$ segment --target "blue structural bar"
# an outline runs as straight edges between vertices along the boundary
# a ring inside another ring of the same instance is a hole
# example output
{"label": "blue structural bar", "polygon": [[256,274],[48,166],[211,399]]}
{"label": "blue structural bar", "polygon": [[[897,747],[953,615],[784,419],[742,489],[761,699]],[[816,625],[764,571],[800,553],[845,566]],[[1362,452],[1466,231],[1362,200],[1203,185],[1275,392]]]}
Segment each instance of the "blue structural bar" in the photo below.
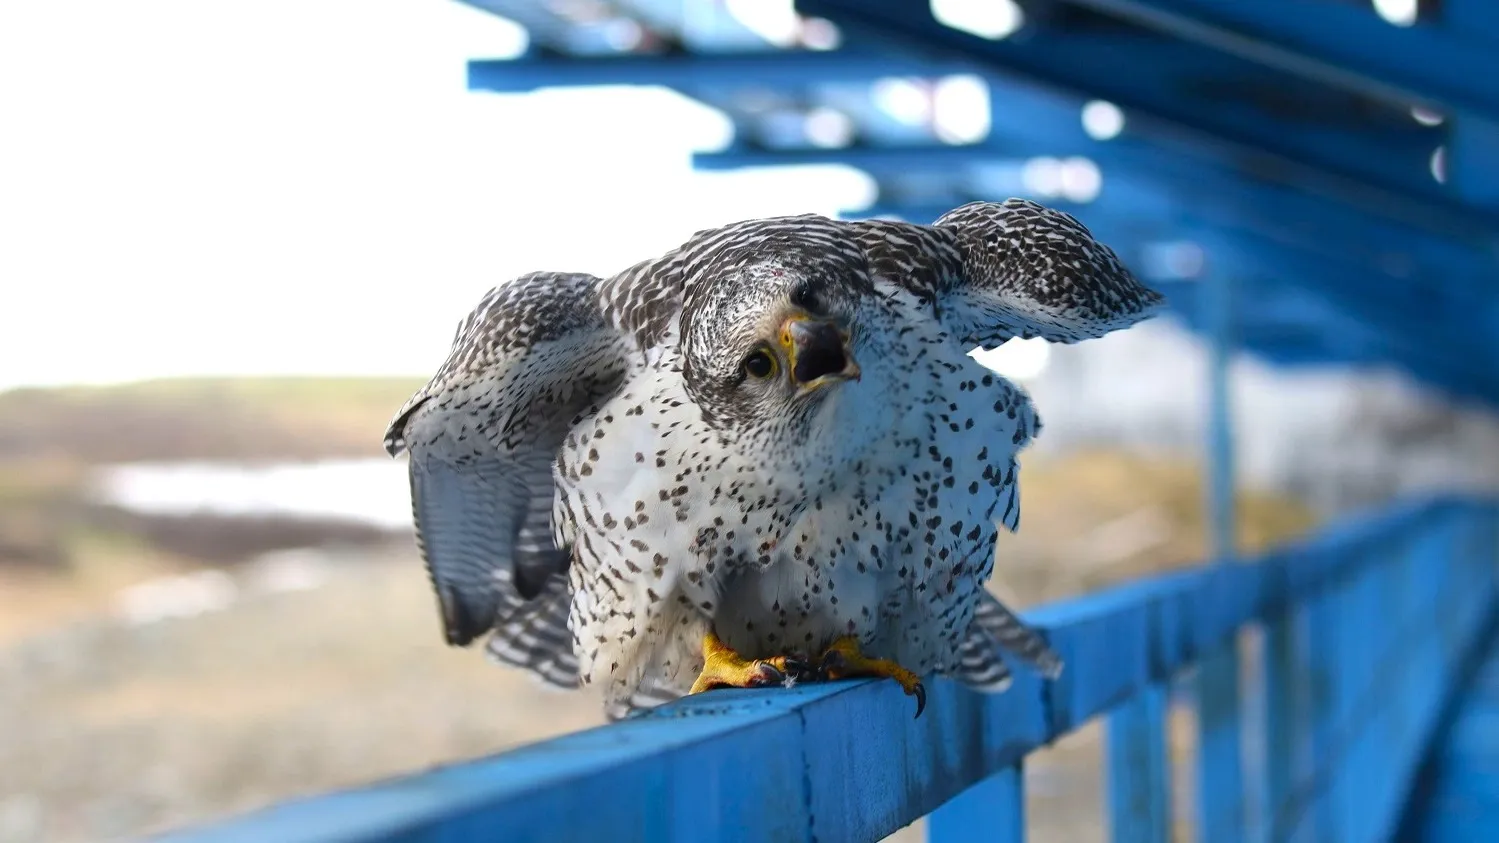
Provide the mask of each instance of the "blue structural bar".
{"label": "blue structural bar", "polygon": [[[1335,602],[1330,599],[1311,601],[1308,607],[1308,622],[1310,628],[1308,662],[1311,683],[1309,721],[1312,754],[1317,761],[1316,773],[1324,777],[1329,775],[1326,759],[1333,754],[1336,719],[1334,695],[1338,662],[1336,635],[1338,620]],[[1310,804],[1303,818],[1312,836],[1307,839],[1335,843],[1341,839],[1326,791],[1331,787],[1328,778],[1314,779],[1309,794],[1303,794],[1300,787],[1295,794]]]}
{"label": "blue structural bar", "polygon": [[696,57],[637,55],[554,57],[532,55],[500,60],[473,60],[468,63],[468,88],[497,92],[526,92],[542,88],[603,85],[658,85],[680,89],[729,83],[801,87],[810,83],[865,82],[888,76],[921,76],[977,73],[981,68],[971,61],[933,57],[911,57],[847,48],[834,51],[742,51],[715,53],[708,62]]}
{"label": "blue structural bar", "polygon": [[1370,5],[1295,0],[1065,0],[1070,3],[1106,11],[1203,44],[1311,78],[1404,102],[1422,103],[1453,112],[1499,119],[1499,54],[1491,45],[1470,37],[1459,22],[1437,20],[1410,27],[1396,27],[1378,18]]}
{"label": "blue structural bar", "polygon": [[[1390,576],[1389,560],[1374,551],[1422,530],[1441,557],[1416,560],[1439,587],[1394,589],[1402,634],[1412,630],[1409,619],[1441,609],[1437,635],[1405,636],[1419,660],[1389,662],[1405,672],[1393,686],[1439,695],[1453,657],[1470,639],[1473,608],[1492,606],[1493,560],[1466,552],[1454,531],[1479,521],[1492,528],[1494,504],[1442,498],[1350,520],[1288,552],[1252,563],[1212,566],[1149,578],[1028,613],[1070,665],[1052,684],[1024,671],[1006,693],[985,697],[944,679],[931,679],[927,712],[913,720],[909,700],[893,682],[840,682],[762,691],[715,691],[682,700],[632,720],[566,736],[479,761],[460,764],[360,789],[290,802],[219,824],[157,838],[178,843],[331,843],[504,840],[508,843],[595,841],[813,841],[835,843],[878,840],[992,777],[1001,776],[942,819],[950,830],[963,815],[985,818],[984,799],[1019,800],[1003,776],[1031,752],[1159,683],[1230,641],[1240,627],[1298,603],[1317,604],[1360,576]],[[1399,725],[1368,717],[1335,735],[1329,718],[1324,764],[1345,765],[1348,750],[1387,743],[1393,751],[1416,753],[1410,730],[1431,727],[1431,706],[1419,706]],[[1364,774],[1363,786],[1399,790],[1412,759],[1387,757]],[[1334,644],[1310,666],[1335,680],[1349,653]],[[1380,682],[1362,689],[1377,702],[1390,696],[1389,682]],[[1307,792],[1314,803],[1332,805],[1316,787]]]}
{"label": "blue structural bar", "polygon": [[1171,781],[1168,761],[1166,719],[1168,711],[1168,695],[1163,685],[1152,685],[1115,710],[1109,717],[1107,731],[1107,772],[1109,825],[1112,843],[1170,843],[1172,827],[1170,792]]}
{"label": "blue structural bar", "polygon": [[[1239,229],[1257,232],[1281,241],[1367,265],[1390,264],[1395,256],[1407,256],[1417,272],[1430,271],[1445,281],[1488,290],[1499,275],[1499,232],[1438,214],[1435,218],[1393,218],[1308,194],[1305,189],[1240,176],[1220,166],[1164,151],[1137,139],[1121,138],[1104,142],[1087,139],[1072,119],[1066,130],[1044,130],[1056,117],[1028,111],[994,128],[990,143],[965,145],[913,145],[869,148],[764,150],[740,147],[694,154],[694,166],[707,170],[731,170],[749,167],[840,164],[863,170],[877,177],[917,173],[944,174],[961,173],[962,169],[1045,155],[1056,157],[1082,156],[1097,162],[1104,175],[1102,202],[1120,199],[1139,211],[1186,211],[1229,232]],[[1436,219],[1453,223],[1445,234],[1425,228]],[[1402,215],[1414,209],[1391,209]]]}
{"label": "blue structural bar", "polygon": [[[1413,373],[1451,393],[1491,402],[1499,396],[1499,367],[1494,348],[1481,336],[1456,336],[1440,329],[1443,319],[1424,326],[1411,315],[1440,309],[1435,300],[1407,300],[1406,295],[1430,296],[1431,289],[1396,279],[1382,279],[1371,273],[1359,273],[1314,255],[1304,254],[1269,239],[1243,233],[1229,235],[1203,221],[1194,219],[1197,209],[1174,219],[1151,220],[1148,210],[1138,204],[1102,196],[1096,202],[1073,209],[1102,240],[1120,245],[1128,261],[1141,244],[1142,234],[1163,238],[1167,231],[1210,247],[1215,260],[1242,274],[1267,274],[1288,286],[1297,286],[1303,301],[1315,305],[1323,324],[1323,337],[1330,342],[1342,336],[1366,349],[1377,350],[1376,360],[1398,360]],[[864,209],[850,214],[863,217],[893,212],[913,222],[927,223],[943,210],[893,206]],[[1201,317],[1195,317],[1196,325],[1205,332],[1211,329]],[[1450,320],[1457,322],[1466,317],[1454,311]],[[1253,310],[1259,303],[1251,300],[1244,306]],[[1394,284],[1386,293],[1384,283]],[[1341,322],[1338,332],[1330,329]]]}
{"label": "blue structural bar", "polygon": [[1499,757],[1499,636],[1490,631],[1487,647],[1457,697],[1452,701],[1453,715],[1431,748],[1401,833],[1393,839],[1426,843],[1466,843],[1499,839],[1499,767],[1493,760]]}
{"label": "blue structural bar", "polygon": [[[1499,208],[1499,121],[1473,117],[1458,117],[1451,124],[1447,146],[1443,149],[1445,177],[1455,191],[1471,202]],[[1495,78],[1494,87],[1499,88],[1499,77]],[[1499,53],[1499,44],[1490,48]]]}
{"label": "blue structural bar", "polygon": [[1489,0],[1443,0],[1440,11],[1441,19],[1447,30],[1479,44],[1499,45],[1499,5]]}
{"label": "blue structural bar", "polygon": [[1207,489],[1206,509],[1209,513],[1210,537],[1209,545],[1215,562],[1232,563],[1237,555],[1235,504],[1235,467],[1231,368],[1235,344],[1235,297],[1231,270],[1211,266],[1212,256],[1208,255],[1209,270],[1202,280],[1203,290],[1201,305],[1209,332],[1206,441]]}
{"label": "blue structural bar", "polygon": [[[1234,58],[1210,49],[1141,32],[1078,33],[1037,28],[1022,38],[991,40],[950,28],[935,20],[928,3],[855,0],[796,0],[799,12],[830,18],[851,33],[879,41],[895,52],[912,38],[984,65],[1003,75],[1008,72],[1082,96],[1105,98],[1133,112],[1234,145],[1247,154],[1278,156],[1319,170],[1454,207],[1466,207],[1429,175],[1429,158],[1441,135],[1415,123],[1342,128],[1321,120],[1296,123],[1265,119],[1264,113],[1223,98],[1194,96],[1190,84],[1215,76],[1227,80],[1251,75],[1255,65],[1245,62],[1251,72],[1234,65]],[[1264,89],[1290,96],[1298,91],[1287,79],[1262,80]]]}
{"label": "blue structural bar", "polygon": [[1193,687],[1198,708],[1198,812],[1198,839],[1208,843],[1237,843],[1245,838],[1249,816],[1244,788],[1244,767],[1241,725],[1243,721],[1243,697],[1238,679],[1239,656],[1237,642],[1229,642],[1203,657],[1198,666]]}
{"label": "blue structural bar", "polygon": [[1261,800],[1264,811],[1259,818],[1260,843],[1276,843],[1276,808],[1286,804],[1291,795],[1293,784],[1305,776],[1310,764],[1306,748],[1306,733],[1301,727],[1305,688],[1302,679],[1308,675],[1306,666],[1298,661],[1298,654],[1303,651],[1298,636],[1299,615],[1291,606],[1267,619],[1263,627],[1261,663],[1262,691],[1264,702],[1264,741]]}
{"label": "blue structural bar", "polygon": [[[1460,313],[1423,323],[1418,315],[1423,307],[1440,312],[1438,303],[1413,301],[1381,290],[1383,280],[1372,274],[1357,275],[1330,261],[1289,250],[1272,241],[1246,234],[1226,236],[1198,223],[1182,223],[1177,229],[1206,247],[1216,260],[1231,264],[1229,269],[1237,273],[1266,273],[1295,288],[1309,300],[1319,300],[1326,304],[1325,312],[1343,317],[1348,333],[1386,351],[1386,359],[1399,360],[1414,373],[1453,394],[1493,401],[1499,394],[1499,374],[1494,347],[1479,338],[1453,335],[1442,326],[1463,323]],[[1412,284],[1408,292],[1430,293]]]}
{"label": "blue structural bar", "polygon": [[[1196,679],[1198,719],[1198,822],[1201,839],[1215,843],[1238,843],[1243,840],[1247,816],[1240,742],[1241,704],[1237,639],[1231,639],[1202,659]],[[1208,514],[1209,542],[1213,560],[1219,565],[1232,566],[1237,563],[1235,469],[1230,370],[1235,344],[1233,266],[1213,265],[1215,251],[1209,251],[1201,301],[1209,348],[1206,413],[1204,507]]]}
{"label": "blue structural bar", "polygon": [[[1006,115],[993,129],[994,142],[981,145],[772,150],[738,148],[697,157],[697,165],[709,169],[800,163],[840,164],[870,168],[948,171],[957,166],[1042,155],[1090,157],[1109,170],[1122,168],[1209,196],[1246,197],[1248,221],[1288,232],[1310,232],[1316,240],[1332,239],[1338,248],[1363,253],[1375,242],[1439,263],[1445,276],[1471,274],[1477,261],[1499,267],[1494,255],[1495,230],[1468,215],[1410,198],[1353,189],[1345,183],[1321,183],[1303,173],[1286,173],[1296,186],[1278,185],[1241,175],[1242,154],[1164,137],[1143,140],[1130,134],[1107,141],[1093,140],[1083,131],[1075,105],[1015,86],[1003,86],[995,95],[995,111]],[[543,87],[612,84],[661,85],[694,95],[702,89],[741,84],[772,84],[798,89],[829,82],[869,82],[888,75],[934,76],[977,68],[972,64],[928,57],[848,48],[828,52],[784,51],[738,52],[683,56],[626,55],[559,59],[540,56],[510,60],[477,60],[468,65],[471,88],[504,92],[528,91]]]}
{"label": "blue structural bar", "polygon": [[[557,15],[547,4],[528,0],[460,0],[467,4],[500,16],[525,29],[530,45],[544,44],[554,46],[575,44],[580,31],[587,31],[593,28],[587,23]],[[607,20],[598,20],[597,24],[607,23]]]}
{"label": "blue structural bar", "polygon": [[1260,0],[1251,4],[1236,0],[1067,0],[1072,3],[1113,12],[1145,24],[1307,76],[1406,102],[1435,106],[1448,115],[1447,182],[1454,194],[1475,205],[1490,208],[1499,206],[1499,83],[1499,43],[1480,36],[1486,29],[1493,34],[1495,4],[1474,0],[1447,8],[1439,18],[1413,27],[1394,27],[1376,17],[1371,8],[1326,2],[1310,4],[1293,0]]}
{"label": "blue structural bar", "polygon": [[[979,70],[976,65],[923,55],[845,48],[822,52],[794,51],[722,52],[688,55],[611,55],[607,57],[556,58],[537,55],[509,60],[479,60],[469,63],[469,87],[492,92],[525,92],[550,87],[644,84],[664,86],[713,102],[706,91],[752,83],[802,90],[825,83],[865,83],[895,75],[926,77]],[[1005,117],[993,127],[1000,144],[917,147],[810,148],[774,151],[820,163],[855,163],[872,156],[876,160],[899,156],[920,162],[922,170],[955,165],[978,151],[991,157],[1089,156],[1111,169],[1118,165],[1177,184],[1191,184],[1203,177],[1232,182],[1229,196],[1240,192],[1240,182],[1252,192],[1267,183],[1240,173],[1244,153],[1158,133],[1146,141],[1131,132],[1110,141],[1097,141],[1082,130],[1075,104],[993,78],[995,110]],[[1398,237],[1361,230],[1353,248],[1367,250],[1367,242],[1396,243],[1415,251],[1463,246],[1489,249],[1496,238],[1495,229],[1468,214],[1408,196],[1392,195],[1297,171],[1282,172],[1294,186],[1279,189],[1297,209],[1288,212],[1301,228],[1319,229],[1361,219],[1386,229],[1410,226]],[[739,150],[724,152],[723,163],[715,165],[713,156],[700,156],[699,165],[722,168],[737,155],[769,154],[769,150]],[[1258,161],[1258,171],[1273,171],[1274,167]]]}
{"label": "blue structural bar", "polygon": [[[1458,685],[1474,650],[1485,642],[1495,611],[1495,570],[1492,540],[1487,551],[1475,539],[1493,532],[1497,519],[1492,512],[1472,519],[1432,519],[1379,546],[1324,547],[1314,552],[1363,564],[1349,568],[1301,607],[1308,634],[1296,641],[1293,671],[1306,690],[1296,719],[1306,726],[1310,772],[1293,780],[1287,797],[1276,805],[1266,839],[1280,841],[1391,840],[1412,778],[1452,691]],[[1447,565],[1455,556],[1471,559],[1472,565]]]}
{"label": "blue structural bar", "polygon": [[927,838],[929,843],[969,843],[974,840],[989,843],[1022,843],[1026,838],[1026,820],[1023,763],[1018,763],[971,786],[932,812],[927,821]]}

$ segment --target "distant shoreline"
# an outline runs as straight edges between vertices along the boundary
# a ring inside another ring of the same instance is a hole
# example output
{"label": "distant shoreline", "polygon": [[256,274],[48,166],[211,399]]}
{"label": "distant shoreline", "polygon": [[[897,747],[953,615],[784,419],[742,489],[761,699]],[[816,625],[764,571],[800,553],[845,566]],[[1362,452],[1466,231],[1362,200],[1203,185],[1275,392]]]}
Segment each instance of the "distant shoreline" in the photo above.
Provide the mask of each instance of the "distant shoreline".
{"label": "distant shoreline", "polygon": [[86,464],[150,461],[220,460],[241,462],[286,461],[384,456],[380,446],[384,427],[406,399],[424,383],[420,378],[376,377],[277,377],[172,378],[102,386],[24,387],[0,392],[0,465],[19,460],[57,459]]}

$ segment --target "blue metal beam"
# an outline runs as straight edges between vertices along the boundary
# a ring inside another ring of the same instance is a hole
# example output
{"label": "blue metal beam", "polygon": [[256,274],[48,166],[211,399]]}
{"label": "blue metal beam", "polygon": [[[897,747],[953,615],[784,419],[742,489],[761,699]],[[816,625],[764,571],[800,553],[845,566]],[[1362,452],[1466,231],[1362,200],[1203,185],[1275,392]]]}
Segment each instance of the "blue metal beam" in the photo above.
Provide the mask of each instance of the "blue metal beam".
{"label": "blue metal beam", "polygon": [[[1232,266],[1222,266],[1209,255],[1199,304],[1208,335],[1208,370],[1205,449],[1206,453],[1205,503],[1212,560],[1218,565],[1233,565],[1237,560],[1236,492],[1231,367],[1236,339],[1236,280]],[[1240,745],[1242,715],[1237,642],[1233,641],[1202,659],[1195,682],[1198,711],[1198,823],[1201,839],[1231,843],[1243,842],[1246,817],[1243,768]]]}
{"label": "blue metal beam", "polygon": [[1447,30],[1456,36],[1465,38],[1475,42],[1491,45],[1499,45],[1499,5],[1490,0],[1443,0],[1440,11],[1441,19]]}
{"label": "blue metal beam", "polygon": [[1499,118],[1499,52],[1462,31],[1473,25],[1441,20],[1410,27],[1395,27],[1379,19],[1370,7],[1344,3],[1286,0],[1064,0],[1074,4],[1112,13],[1160,30],[1304,76],[1398,101],[1426,104],[1451,112]]}
{"label": "blue metal beam", "polygon": [[[469,62],[469,85],[476,90],[523,92],[545,87],[614,84],[663,85],[731,110],[732,104],[702,92],[737,85],[783,85],[794,90],[830,82],[869,82],[886,75],[936,76],[977,70],[973,63],[848,49],[824,52],[745,52],[689,56],[537,57]],[[1153,175],[1181,174],[1177,183],[1201,184],[1204,176],[1215,178],[1216,194],[1226,199],[1240,195],[1237,171],[1249,167],[1241,155],[1168,137],[1143,140],[1133,135],[1133,122],[1124,135],[1104,143],[1090,138],[1079,123],[1076,103],[1025,87],[997,82],[993,109],[1003,118],[994,126],[991,145],[954,147],[936,145],[909,149],[908,156],[930,156],[932,162],[949,162],[969,156],[1081,155]],[[1407,243],[1419,252],[1427,242],[1442,252],[1445,239],[1473,246],[1498,269],[1497,231],[1468,215],[1424,202],[1399,199],[1380,191],[1312,178],[1300,171],[1278,171],[1260,165],[1253,166],[1257,184],[1275,174],[1296,186],[1276,189],[1275,202],[1301,210],[1286,214],[1277,208],[1269,217],[1325,240],[1316,230],[1343,219],[1387,226],[1344,240],[1356,249]],[[777,151],[815,163],[850,163],[871,156],[903,154],[859,149]],[[1474,253],[1469,252],[1442,264],[1444,273],[1460,275],[1471,271]],[[1410,234],[1386,225],[1394,220],[1425,233]],[[716,167],[711,156],[697,159],[705,166]]]}
{"label": "blue metal beam", "polygon": [[[1472,203],[1499,208],[1499,122],[1473,117],[1458,117],[1452,123],[1447,144],[1444,150],[1446,178],[1456,192]],[[1495,78],[1495,87],[1499,89],[1499,77]],[[1494,50],[1499,53],[1499,44]]]}
{"label": "blue metal beam", "polygon": [[1207,427],[1208,478],[1206,508],[1210,515],[1210,545],[1215,563],[1232,562],[1237,554],[1235,511],[1235,469],[1230,370],[1235,344],[1235,283],[1230,270],[1210,266],[1202,282],[1204,286],[1201,306],[1204,321],[1209,329],[1209,347]]}
{"label": "blue metal beam", "polygon": [[608,22],[605,18],[594,22],[581,22],[567,19],[550,10],[547,5],[529,0],[461,0],[465,3],[509,20],[525,29],[532,49],[542,46],[554,48],[577,47],[587,43],[589,34],[598,26]]}
{"label": "blue metal beam", "polygon": [[[796,0],[799,12],[833,19],[848,33],[874,39],[897,53],[919,40],[933,51],[941,50],[1080,95],[1104,98],[1178,129],[1206,135],[1239,148],[1242,155],[1280,158],[1335,175],[1457,208],[1474,210],[1434,180],[1429,171],[1430,154],[1441,142],[1443,133],[1410,120],[1397,120],[1395,108],[1381,118],[1357,119],[1356,107],[1325,96],[1307,100],[1315,86],[1208,48],[1160,37],[1146,30],[1094,33],[1035,27],[1021,36],[993,41],[950,28],[934,20],[928,3],[856,0]],[[1277,111],[1294,109],[1295,119],[1278,119]],[[1260,107],[1245,104],[1245,98],[1262,98]]]}
{"label": "blue metal beam", "polygon": [[1347,268],[1317,256],[1291,250],[1250,234],[1229,235],[1190,219],[1177,230],[1201,244],[1214,261],[1224,263],[1240,283],[1246,278],[1265,277],[1299,288],[1310,297],[1320,298],[1346,319],[1350,330],[1363,329],[1369,340],[1388,350],[1388,359],[1399,362],[1416,375],[1451,392],[1480,397],[1491,403],[1499,402],[1499,350],[1493,336],[1482,333],[1482,322],[1474,320],[1471,314],[1456,312],[1452,302],[1430,296],[1425,290],[1412,290],[1371,273],[1354,274]]}
{"label": "blue metal beam", "polygon": [[[1200,568],[1141,580],[1027,613],[1072,668],[1050,684],[1023,670],[1006,694],[980,696],[940,677],[932,680],[930,704],[920,720],[912,718],[908,699],[889,681],[815,683],[787,689],[717,691],[692,696],[636,718],[475,760],[342,792],[294,800],[207,826],[162,835],[159,843],[410,843],[438,841],[715,843],[817,839],[829,842],[880,839],[988,779],[975,798],[1020,801],[1014,780],[1002,778],[1020,759],[1224,645],[1243,625],[1318,598],[1354,577],[1393,579],[1407,559],[1419,573],[1393,591],[1394,605],[1371,605],[1358,630],[1415,644],[1408,657],[1383,647],[1367,656],[1399,667],[1395,680],[1364,688],[1360,699],[1388,703],[1392,688],[1405,689],[1399,719],[1377,705],[1371,717],[1352,722],[1358,742],[1333,743],[1321,762],[1336,770],[1359,764],[1358,785],[1385,793],[1407,787],[1420,744],[1439,714],[1439,696],[1454,683],[1454,654],[1468,650],[1492,604],[1493,565],[1454,534],[1454,528],[1494,516],[1487,504],[1439,498],[1344,522],[1288,553],[1241,565]],[[1328,679],[1347,681],[1351,648],[1343,647],[1327,656]],[[993,817],[970,800],[948,819]],[[1345,749],[1390,746],[1374,763]],[[1379,633],[1392,608],[1401,625]],[[1012,820],[995,839],[1014,840]],[[1384,838],[1377,828],[1356,839]]]}
{"label": "blue metal beam", "polygon": [[[1009,83],[996,91],[993,111],[1004,117],[983,147],[924,146],[913,149],[779,150],[772,153],[741,149],[698,160],[705,167],[788,164],[797,162],[853,164],[890,180],[957,184],[962,165],[993,167],[997,158],[1043,154],[1089,156],[1106,169],[1105,197],[1134,240],[1165,236],[1181,221],[1248,229],[1278,246],[1309,252],[1342,266],[1333,274],[1305,278],[1345,277],[1345,289],[1389,301],[1373,303],[1384,319],[1375,324],[1401,338],[1396,344],[1357,342],[1358,349],[1383,348],[1386,361],[1412,351],[1407,336],[1435,335],[1456,353],[1439,362],[1428,353],[1404,361],[1412,371],[1430,373],[1449,392],[1483,392],[1468,372],[1449,372],[1451,359],[1490,360],[1492,349],[1451,342],[1450,337],[1483,338],[1499,316],[1490,294],[1499,271],[1494,229],[1466,215],[1432,211],[1431,203],[1400,203],[1374,189],[1349,190],[1346,183],[1330,191],[1345,201],[1339,203],[1307,195],[1308,183],[1283,171],[1297,186],[1277,184],[1263,176],[1246,178],[1238,170],[1257,167],[1221,145],[1204,148],[1188,139],[1161,136],[1148,143],[1133,136],[1134,115],[1124,135],[1104,143],[1083,133],[1075,103]],[[900,52],[895,63],[883,53],[856,50],[831,52],[766,52],[705,56],[628,56],[564,61],[534,58],[515,62],[475,62],[472,70],[475,88],[526,90],[549,84],[596,84],[607,82],[666,84],[709,101],[740,85],[774,83],[806,94],[827,79],[861,83],[886,74],[929,76],[974,70],[977,65]],[[1441,334],[1409,323],[1413,314],[1430,315],[1434,296],[1438,313],[1454,316],[1453,325],[1473,324],[1473,330],[1448,328]],[[1383,273],[1392,266],[1405,266],[1404,279],[1391,279]],[[1369,208],[1355,207],[1347,200],[1361,197]],[[1462,300],[1466,307],[1442,306],[1449,299]],[[1373,271],[1352,274],[1348,263]],[[1405,321],[1388,321],[1392,310]]]}
{"label": "blue metal beam", "polygon": [[[1116,245],[1127,264],[1138,266],[1142,233],[1161,239],[1174,235],[1200,244],[1219,271],[1232,272],[1238,284],[1268,283],[1295,288],[1325,344],[1320,349],[1325,358],[1399,365],[1414,376],[1447,393],[1499,404],[1499,357],[1492,340],[1478,325],[1467,331],[1453,331],[1460,316],[1433,312],[1433,303],[1408,301],[1379,295],[1377,277],[1246,234],[1230,235],[1186,216],[1164,222],[1143,217],[1128,205],[1114,207],[1102,201],[1083,206],[1053,205],[1077,214],[1099,238]],[[948,209],[895,206],[869,208],[847,214],[852,218],[895,213],[912,222],[929,223]],[[1181,312],[1199,331],[1212,331],[1194,306]],[[1237,306],[1252,314],[1261,304],[1246,292]]]}
{"label": "blue metal beam", "polygon": [[887,76],[932,76],[979,73],[981,69],[976,63],[959,59],[895,56],[877,51],[850,48],[824,52],[771,50],[716,53],[706,56],[665,56],[625,54],[606,56],[570,56],[564,59],[534,54],[506,60],[473,60],[468,63],[468,88],[498,92],[527,92],[546,87],[613,85],[654,85],[687,90],[706,85],[740,84],[767,87],[803,87],[810,83],[865,82]]}
{"label": "blue metal beam", "polygon": [[1065,0],[1074,4],[1114,13],[1131,20],[1305,76],[1399,101],[1424,104],[1448,113],[1448,184],[1452,193],[1475,206],[1499,208],[1499,190],[1495,174],[1499,166],[1499,53],[1494,41],[1472,36],[1494,28],[1494,4],[1460,0],[1438,20],[1413,27],[1394,27],[1378,19],[1371,10],[1344,4],[1262,0],[1248,4],[1239,0]]}
{"label": "blue metal beam", "polygon": [[927,819],[927,843],[964,843],[978,838],[995,843],[1026,843],[1026,806],[1023,765],[1018,763],[971,786],[932,812]]}
{"label": "blue metal beam", "polygon": [[[1167,215],[1158,215],[1152,208],[1116,194],[1106,194],[1094,202],[1080,205],[1048,198],[1047,204],[1079,216],[1099,238],[1114,245],[1131,265],[1140,267],[1150,240],[1186,239],[1212,252],[1216,261],[1231,261],[1237,271],[1278,277],[1311,295],[1324,296],[1330,301],[1347,302],[1340,311],[1341,318],[1364,317],[1390,329],[1396,339],[1440,332],[1445,348],[1453,357],[1479,364],[1495,351],[1490,338],[1475,324],[1472,331],[1454,336],[1451,330],[1464,317],[1476,315],[1465,311],[1466,299],[1450,302],[1407,280],[1373,273],[1248,232],[1231,232],[1202,219],[1194,209],[1179,209]],[[850,219],[892,214],[914,222],[929,222],[947,210],[947,206],[919,206],[900,204],[884,204],[847,212]]]}
{"label": "blue metal beam", "polygon": [[[1188,210],[1203,219],[1233,229],[1245,229],[1335,259],[1374,268],[1407,265],[1416,283],[1424,276],[1445,285],[1466,283],[1487,291],[1499,286],[1499,262],[1494,251],[1482,249],[1483,241],[1460,241],[1389,222],[1375,215],[1317,199],[1300,190],[1242,177],[1123,138],[1102,142],[1044,134],[1039,120],[1002,126],[988,144],[957,146],[937,145],[835,149],[763,150],[739,148],[694,155],[694,165],[709,170],[836,163],[864,170],[876,177],[922,173],[960,178],[962,169],[1038,155],[1085,156],[1099,163],[1105,175],[1101,201],[1116,201],[1137,211]],[[1134,177],[1113,175],[1120,170]]]}
{"label": "blue metal beam", "polygon": [[1111,714],[1107,724],[1106,764],[1111,843],[1167,843],[1172,839],[1171,780],[1165,723],[1169,712],[1167,693],[1161,685],[1148,687]]}

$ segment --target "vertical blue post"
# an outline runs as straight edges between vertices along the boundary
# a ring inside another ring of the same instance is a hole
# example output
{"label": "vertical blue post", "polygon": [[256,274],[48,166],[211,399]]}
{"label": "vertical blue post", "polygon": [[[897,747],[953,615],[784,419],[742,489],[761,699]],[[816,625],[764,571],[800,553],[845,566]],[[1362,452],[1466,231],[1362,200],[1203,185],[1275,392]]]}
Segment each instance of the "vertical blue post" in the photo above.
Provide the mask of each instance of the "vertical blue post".
{"label": "vertical blue post", "polygon": [[[1214,651],[1205,654],[1197,671],[1198,751],[1198,839],[1215,843],[1243,843],[1247,818],[1241,762],[1239,662],[1236,638],[1231,638]],[[1233,564],[1236,555],[1233,438],[1229,368],[1234,344],[1231,281],[1222,267],[1212,267],[1202,281],[1201,304],[1210,335],[1209,352],[1207,427],[1207,502],[1213,558],[1219,564]]]}
{"label": "vertical blue post", "polygon": [[1233,293],[1230,279],[1220,267],[1204,278],[1201,304],[1210,336],[1209,344],[1207,430],[1208,498],[1206,502],[1210,521],[1211,550],[1215,561],[1224,564],[1233,562],[1236,554],[1235,485],[1234,434],[1232,420],[1230,368],[1234,346],[1233,328]]}
{"label": "vertical blue post", "polygon": [[927,839],[932,843],[1021,843],[1025,840],[1025,803],[1023,787],[1023,765],[1018,763],[971,786],[929,814],[927,821]]}
{"label": "vertical blue post", "polygon": [[1298,613],[1288,606],[1279,616],[1271,618],[1265,626],[1262,649],[1265,747],[1263,754],[1263,777],[1258,838],[1265,843],[1277,843],[1287,831],[1281,823],[1290,819],[1285,815],[1298,771],[1298,747],[1301,743],[1297,702],[1300,678],[1305,672],[1304,660],[1299,657],[1301,644],[1296,633]]}
{"label": "vertical blue post", "polygon": [[1309,745],[1316,777],[1303,805],[1298,805],[1297,841],[1317,841],[1321,843],[1335,843],[1341,839],[1325,782],[1330,774],[1330,763],[1333,756],[1335,732],[1339,651],[1339,605],[1337,590],[1315,594],[1306,604],[1307,637],[1303,651],[1307,660],[1305,678],[1308,696],[1306,718]]}
{"label": "vertical blue post", "polygon": [[1168,708],[1167,690],[1163,685],[1152,685],[1131,698],[1109,716],[1107,731],[1107,772],[1109,825],[1112,843],[1171,843],[1170,779],[1166,747],[1165,720]]}

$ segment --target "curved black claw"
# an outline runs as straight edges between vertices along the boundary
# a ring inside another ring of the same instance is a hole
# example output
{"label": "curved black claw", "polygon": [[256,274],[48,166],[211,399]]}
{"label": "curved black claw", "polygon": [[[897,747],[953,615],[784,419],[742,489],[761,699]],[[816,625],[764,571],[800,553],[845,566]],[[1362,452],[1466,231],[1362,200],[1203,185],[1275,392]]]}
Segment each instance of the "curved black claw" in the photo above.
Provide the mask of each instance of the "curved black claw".
{"label": "curved black claw", "polygon": [[769,662],[759,661],[754,664],[754,675],[749,678],[745,686],[754,688],[776,686],[786,684],[787,674]]}
{"label": "curved black claw", "polygon": [[841,652],[834,650],[830,650],[822,656],[819,664],[815,668],[815,675],[818,680],[830,682],[833,672],[843,673],[847,668],[847,661]]}
{"label": "curved black claw", "polygon": [[[833,675],[844,675],[848,669],[848,660],[844,654],[837,650],[830,650],[825,653],[813,672],[816,679],[822,681],[830,681]],[[925,709],[927,697],[924,684],[918,681],[906,692],[916,697],[917,704],[915,717],[919,718]]]}
{"label": "curved black claw", "polygon": [[784,656],[785,674],[791,685],[809,681],[815,681],[819,678],[818,673],[810,661],[802,657],[794,655]]}

